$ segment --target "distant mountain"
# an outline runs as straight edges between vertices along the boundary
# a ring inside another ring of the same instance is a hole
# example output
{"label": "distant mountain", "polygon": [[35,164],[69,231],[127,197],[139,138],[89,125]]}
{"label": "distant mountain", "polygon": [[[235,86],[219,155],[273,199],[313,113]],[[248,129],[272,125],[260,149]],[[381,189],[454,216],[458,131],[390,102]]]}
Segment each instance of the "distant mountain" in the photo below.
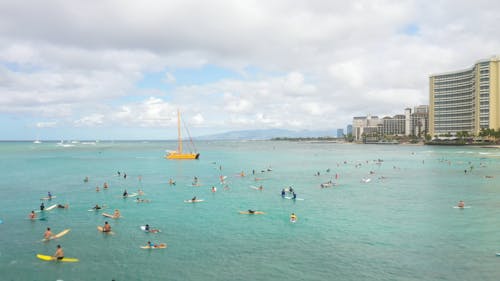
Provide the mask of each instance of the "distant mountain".
{"label": "distant mountain", "polygon": [[328,136],[332,137],[336,136],[335,130],[313,131],[307,130],[295,131],[283,129],[265,129],[261,130],[253,130],[231,131],[219,134],[208,135],[196,137],[195,139],[204,140],[268,140],[273,138],[284,137],[296,138],[301,137],[323,137]]}

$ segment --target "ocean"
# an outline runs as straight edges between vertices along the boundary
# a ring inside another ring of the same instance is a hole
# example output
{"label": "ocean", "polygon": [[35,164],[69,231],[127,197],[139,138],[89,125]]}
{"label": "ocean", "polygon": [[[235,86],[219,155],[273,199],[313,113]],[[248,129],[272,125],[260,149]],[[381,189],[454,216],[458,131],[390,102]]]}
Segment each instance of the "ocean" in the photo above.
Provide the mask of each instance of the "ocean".
{"label": "ocean", "polygon": [[[62,146],[54,142],[0,142],[0,203],[0,272],[3,280],[295,280],[498,280],[500,273],[500,258],[494,254],[500,251],[500,148],[388,145],[365,145],[318,142],[255,141],[238,142],[232,141],[196,142],[201,159],[179,161],[163,159],[166,150],[175,148],[175,142],[77,142]],[[69,204],[69,208],[38,213],[44,220],[28,220],[29,212],[36,210],[49,191],[56,197],[44,205]],[[59,243],[67,256],[80,259],[77,263],[49,262],[38,259],[35,254],[53,255]],[[47,226],[55,233],[70,228],[70,232],[61,238],[45,242],[40,241]],[[125,189],[130,193],[142,190],[150,203],[137,203],[134,198],[121,198]],[[283,199],[280,190],[292,186],[300,200]],[[140,249],[148,242],[169,244],[166,249]],[[111,224],[114,235],[104,234],[96,230],[107,221]],[[118,208],[123,217],[119,219],[104,218],[102,212],[111,213]],[[160,229],[161,233],[146,233],[139,229],[144,224]],[[238,213],[249,209],[263,211],[263,215],[248,215]],[[102,211],[87,211],[96,204],[108,206]],[[452,208],[462,199],[468,208],[462,209]],[[332,180],[336,185],[325,189],[319,185]],[[291,213],[298,215],[297,223],[291,223],[289,219]],[[195,196],[204,202],[184,203]],[[191,185],[195,176],[199,179],[199,186]],[[224,184],[220,184],[220,176],[227,176]],[[170,177],[176,181],[176,185],[168,185]],[[102,188],[105,181],[110,187],[106,190]]]}

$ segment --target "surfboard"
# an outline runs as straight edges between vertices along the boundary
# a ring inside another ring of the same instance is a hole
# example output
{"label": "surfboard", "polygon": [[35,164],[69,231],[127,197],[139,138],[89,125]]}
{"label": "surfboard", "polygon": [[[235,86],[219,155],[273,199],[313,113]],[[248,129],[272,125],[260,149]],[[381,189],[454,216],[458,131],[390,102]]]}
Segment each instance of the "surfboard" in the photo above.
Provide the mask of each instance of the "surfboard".
{"label": "surfboard", "polygon": [[161,243],[159,244],[155,247],[152,247],[148,245],[144,246],[140,246],[140,248],[145,249],[162,249],[167,248],[167,244],[165,243]]}
{"label": "surfboard", "polygon": [[453,206],[453,208],[460,209],[472,208],[470,207],[472,206],[457,207],[459,206]]}
{"label": "surfboard", "polygon": [[40,259],[46,261],[51,261],[68,262],[77,262],[80,260],[76,258],[69,258],[65,257],[62,259],[58,260],[51,256],[39,254],[35,255]]}
{"label": "surfboard", "polygon": [[29,220],[33,221],[38,220],[45,221],[48,219],[45,217],[38,217],[34,218],[26,218]]}
{"label": "surfboard", "polygon": [[116,219],[120,218],[122,216],[118,217],[116,217],[112,214],[104,213],[102,215],[109,218]]}
{"label": "surfboard", "polygon": [[49,211],[57,207],[57,204],[55,204],[50,206],[44,209],[47,211]]}
{"label": "surfboard", "polygon": [[195,199],[197,200],[192,201],[194,200],[184,200],[185,203],[195,203],[202,202],[205,200],[203,199]]}
{"label": "surfboard", "polygon": [[70,229],[66,229],[64,230],[59,233],[56,233],[58,234],[52,236],[47,239],[42,239],[42,241],[48,241],[50,240],[59,238],[65,235],[70,232]]}
{"label": "surfboard", "polygon": [[266,213],[261,211],[256,211],[252,213],[247,211],[239,211],[240,214],[257,215],[264,214]]}
{"label": "surfboard", "polygon": [[55,198],[58,196],[54,196],[50,197],[42,197],[41,200],[50,200]]}
{"label": "surfboard", "polygon": [[284,197],[285,199],[294,200],[305,200],[302,198],[297,198],[293,199],[293,197],[289,197],[288,196]]}
{"label": "surfboard", "polygon": [[500,252],[495,254],[497,255],[495,256],[500,256]]}
{"label": "surfboard", "polygon": [[146,226],[144,225],[139,227],[141,228],[140,229],[145,232],[154,233],[162,232],[160,231],[162,230],[150,228],[149,230],[146,230]]}

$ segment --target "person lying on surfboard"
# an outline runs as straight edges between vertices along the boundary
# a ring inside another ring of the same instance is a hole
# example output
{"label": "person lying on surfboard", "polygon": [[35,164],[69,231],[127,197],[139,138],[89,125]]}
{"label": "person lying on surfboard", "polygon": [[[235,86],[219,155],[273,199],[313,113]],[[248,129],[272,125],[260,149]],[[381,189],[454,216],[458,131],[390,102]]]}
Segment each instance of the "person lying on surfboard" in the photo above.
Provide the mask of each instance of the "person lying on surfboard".
{"label": "person lying on surfboard", "polygon": [[163,243],[159,244],[153,243],[149,241],[148,240],[147,245],[148,247],[153,248],[165,248],[166,246],[167,245]]}

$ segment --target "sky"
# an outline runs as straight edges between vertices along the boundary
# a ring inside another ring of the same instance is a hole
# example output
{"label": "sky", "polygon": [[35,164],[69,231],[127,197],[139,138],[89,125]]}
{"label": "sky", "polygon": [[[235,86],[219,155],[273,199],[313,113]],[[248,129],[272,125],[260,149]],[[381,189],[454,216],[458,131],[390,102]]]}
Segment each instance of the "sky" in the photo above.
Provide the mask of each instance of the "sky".
{"label": "sky", "polygon": [[370,0],[362,1],[311,0],[303,1],[286,0],[238,1],[229,0],[133,1],[50,1],[2,0],[0,7],[0,140],[23,140],[44,139],[61,140],[172,139],[177,136],[177,108],[181,113],[193,137],[230,131],[279,128],[293,130],[335,130],[351,123],[354,116],[376,115],[381,117],[402,114],[405,108],[428,103],[428,81],[431,74],[470,68],[478,61],[500,54],[500,39],[497,28],[500,21],[500,1],[472,1],[450,0],[415,1]]}

